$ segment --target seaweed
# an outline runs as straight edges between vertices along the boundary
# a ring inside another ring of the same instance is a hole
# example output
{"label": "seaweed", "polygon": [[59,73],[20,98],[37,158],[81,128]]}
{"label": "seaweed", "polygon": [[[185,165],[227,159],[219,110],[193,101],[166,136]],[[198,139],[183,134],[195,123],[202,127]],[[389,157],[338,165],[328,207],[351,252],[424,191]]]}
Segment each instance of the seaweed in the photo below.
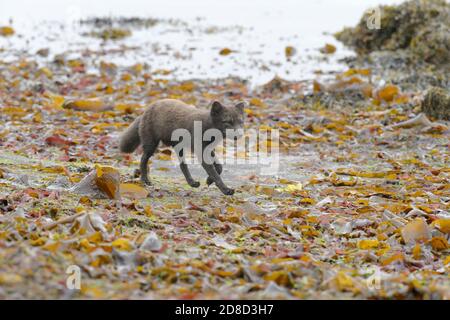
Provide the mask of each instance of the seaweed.
{"label": "seaweed", "polygon": [[445,90],[441,88],[433,87],[427,93],[422,103],[422,110],[426,115],[437,119],[450,120],[450,97],[449,93]]}
{"label": "seaweed", "polygon": [[[356,27],[351,28],[346,28],[334,36],[346,45],[356,50],[357,54],[364,55],[376,51],[395,51],[404,49],[412,52],[413,56],[421,60],[438,65],[450,63],[450,6],[445,0],[412,0],[403,3],[397,6],[381,6],[375,11],[370,10],[364,14]],[[380,28],[371,29],[368,25],[368,20],[374,12],[380,12]]]}

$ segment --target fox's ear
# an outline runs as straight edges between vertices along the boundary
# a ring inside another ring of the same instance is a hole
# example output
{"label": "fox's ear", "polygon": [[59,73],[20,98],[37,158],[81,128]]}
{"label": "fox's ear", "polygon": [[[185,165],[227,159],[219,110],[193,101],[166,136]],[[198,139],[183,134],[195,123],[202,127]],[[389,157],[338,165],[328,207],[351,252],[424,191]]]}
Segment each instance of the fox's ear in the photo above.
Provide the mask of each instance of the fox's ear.
{"label": "fox's ear", "polygon": [[224,108],[224,107],[219,101],[215,101],[212,103],[211,114],[211,115],[216,116],[221,114]]}
{"label": "fox's ear", "polygon": [[235,109],[236,107],[239,111],[243,112],[245,107],[247,106],[247,103],[243,101],[235,105]]}

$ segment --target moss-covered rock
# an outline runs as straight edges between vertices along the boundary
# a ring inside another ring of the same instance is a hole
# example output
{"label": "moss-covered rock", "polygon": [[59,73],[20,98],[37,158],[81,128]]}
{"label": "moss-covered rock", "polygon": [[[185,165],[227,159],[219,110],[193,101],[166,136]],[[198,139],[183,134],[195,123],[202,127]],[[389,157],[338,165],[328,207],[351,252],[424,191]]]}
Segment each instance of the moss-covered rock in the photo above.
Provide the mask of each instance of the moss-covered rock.
{"label": "moss-covered rock", "polygon": [[[416,35],[411,42],[411,50],[419,57],[423,58],[425,61],[440,65],[450,63],[450,25],[443,24],[438,21],[434,21],[418,31]],[[450,15],[449,15],[447,21],[450,21]]]}
{"label": "moss-covered rock", "polygon": [[437,119],[450,120],[450,96],[448,92],[442,88],[438,88],[434,87],[429,90],[426,95],[422,103],[422,111],[428,116]]}
{"label": "moss-covered rock", "polygon": [[131,36],[131,31],[127,29],[117,28],[109,28],[99,31],[92,31],[92,32],[88,34],[93,37],[100,38],[104,40],[118,40]]}
{"label": "moss-covered rock", "polygon": [[409,50],[418,58],[434,64],[442,64],[450,62],[450,4],[444,0],[413,0],[402,3],[400,6],[380,6],[378,9],[381,15],[381,24],[379,29],[370,29],[368,23],[369,19],[374,13],[370,11],[364,14],[357,26],[353,28],[346,28],[335,35],[338,40],[353,48],[360,54],[366,54],[375,51],[387,50],[392,51],[403,49]]}

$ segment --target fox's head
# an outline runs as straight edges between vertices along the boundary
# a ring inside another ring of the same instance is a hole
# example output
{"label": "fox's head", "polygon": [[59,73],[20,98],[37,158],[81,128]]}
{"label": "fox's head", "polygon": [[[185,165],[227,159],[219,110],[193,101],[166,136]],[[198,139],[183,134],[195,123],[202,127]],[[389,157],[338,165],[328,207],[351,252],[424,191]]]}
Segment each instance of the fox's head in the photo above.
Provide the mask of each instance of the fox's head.
{"label": "fox's head", "polygon": [[245,115],[244,109],[245,105],[245,102],[240,102],[234,106],[225,106],[217,101],[213,101],[211,109],[211,118],[213,123],[213,127],[221,131],[224,137],[231,138],[236,140],[242,136],[243,136],[243,130]]}

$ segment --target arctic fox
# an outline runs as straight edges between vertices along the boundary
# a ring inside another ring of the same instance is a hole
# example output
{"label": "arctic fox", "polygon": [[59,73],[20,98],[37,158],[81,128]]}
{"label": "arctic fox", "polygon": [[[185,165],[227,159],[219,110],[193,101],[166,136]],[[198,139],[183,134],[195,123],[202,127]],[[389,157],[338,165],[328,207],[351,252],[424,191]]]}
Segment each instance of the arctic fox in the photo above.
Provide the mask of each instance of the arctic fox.
{"label": "arctic fox", "polygon": [[[131,153],[136,150],[139,145],[143,145],[143,153],[140,164],[141,181],[145,184],[151,185],[148,175],[148,160],[154,153],[160,142],[168,146],[175,147],[179,142],[172,139],[173,132],[178,129],[185,129],[191,134],[192,146],[197,142],[201,141],[201,148],[203,152],[211,143],[219,141],[203,141],[203,133],[209,129],[217,129],[220,134],[219,140],[225,138],[229,129],[240,133],[234,135],[234,139],[242,134],[245,115],[244,111],[245,103],[241,102],[233,106],[225,106],[217,101],[212,102],[211,110],[202,110],[175,99],[163,99],[152,103],[145,112],[134,121],[122,135],[120,139],[120,152]],[[207,184],[215,183],[224,195],[234,195],[234,190],[226,186],[220,176],[222,172],[222,165],[218,162],[212,149],[211,153],[212,161],[207,161],[197,154],[205,171],[208,175]],[[182,152],[178,156],[180,160],[180,168],[190,186],[195,188],[200,186],[199,182],[193,179],[184,160]],[[194,125],[197,121],[201,123],[202,130],[200,138],[194,135]]]}

